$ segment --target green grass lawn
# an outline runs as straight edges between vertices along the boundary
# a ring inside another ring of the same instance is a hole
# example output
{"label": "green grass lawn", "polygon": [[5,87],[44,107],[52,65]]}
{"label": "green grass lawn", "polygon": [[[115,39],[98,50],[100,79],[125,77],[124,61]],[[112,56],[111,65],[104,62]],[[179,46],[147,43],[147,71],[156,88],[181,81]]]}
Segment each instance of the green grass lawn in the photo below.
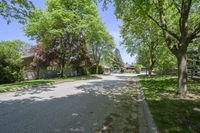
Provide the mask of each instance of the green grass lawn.
{"label": "green grass lawn", "polygon": [[34,86],[50,83],[57,83],[66,82],[80,80],[84,80],[94,78],[98,78],[98,77],[94,75],[91,75],[87,76],[81,76],[73,77],[65,78],[61,78],[45,79],[33,80],[18,82],[6,84],[0,84],[0,90],[5,90],[13,88],[28,86]]}
{"label": "green grass lawn", "polygon": [[195,111],[194,108],[196,108],[200,109],[200,81],[194,81],[190,80],[188,83],[188,88],[189,92],[188,96],[181,98],[176,97],[175,92],[176,87],[177,85],[177,81],[176,77],[166,76],[155,76],[151,78],[140,76],[140,83],[141,81],[143,92],[144,90],[146,100],[149,106],[155,122],[159,132],[162,133],[200,133],[200,113],[199,111]]}

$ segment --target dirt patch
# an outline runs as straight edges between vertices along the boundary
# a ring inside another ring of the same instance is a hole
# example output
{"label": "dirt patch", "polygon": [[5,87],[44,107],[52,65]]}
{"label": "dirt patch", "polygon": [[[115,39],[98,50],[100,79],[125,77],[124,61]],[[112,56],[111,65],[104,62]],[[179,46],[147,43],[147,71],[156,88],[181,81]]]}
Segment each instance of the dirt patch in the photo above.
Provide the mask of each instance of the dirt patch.
{"label": "dirt patch", "polygon": [[165,98],[173,99],[180,100],[189,100],[194,101],[192,100],[196,101],[194,100],[200,100],[200,95],[199,95],[192,93],[187,93],[187,95],[186,96],[182,96],[180,97],[173,93],[161,93],[160,95]]}

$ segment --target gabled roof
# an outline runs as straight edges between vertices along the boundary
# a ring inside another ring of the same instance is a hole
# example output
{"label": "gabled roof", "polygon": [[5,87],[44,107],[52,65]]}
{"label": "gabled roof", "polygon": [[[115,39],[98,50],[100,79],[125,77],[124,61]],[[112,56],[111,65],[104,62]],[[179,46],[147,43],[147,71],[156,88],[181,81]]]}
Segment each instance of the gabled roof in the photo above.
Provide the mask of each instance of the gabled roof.
{"label": "gabled roof", "polygon": [[135,68],[135,66],[127,63],[123,66],[126,68],[133,68],[131,69]]}

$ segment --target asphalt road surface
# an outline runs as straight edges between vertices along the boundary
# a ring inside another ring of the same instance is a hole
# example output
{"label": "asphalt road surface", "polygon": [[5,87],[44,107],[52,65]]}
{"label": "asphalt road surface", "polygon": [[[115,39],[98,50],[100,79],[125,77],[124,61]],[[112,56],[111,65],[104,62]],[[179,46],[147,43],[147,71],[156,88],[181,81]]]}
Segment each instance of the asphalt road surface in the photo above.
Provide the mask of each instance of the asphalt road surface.
{"label": "asphalt road surface", "polygon": [[[123,128],[123,130],[128,131],[132,131],[136,130],[136,123],[134,126],[134,120],[137,116],[137,114],[132,113],[136,107],[132,104],[133,100],[128,98],[125,94],[128,83],[130,79],[133,75],[122,74],[118,75],[101,76],[95,79],[83,80],[71,82],[67,82],[55,85],[46,85],[39,87],[32,88],[28,90],[19,92],[14,92],[4,93],[0,94],[0,133],[71,133],[78,132],[91,133],[96,132],[96,133],[108,130],[112,128],[111,132],[115,132],[116,133]],[[131,100],[131,105],[122,104],[123,99]],[[127,123],[128,120],[129,125],[124,127],[122,125],[123,123]],[[115,116],[116,120],[113,120]],[[117,121],[119,122],[112,122]]]}

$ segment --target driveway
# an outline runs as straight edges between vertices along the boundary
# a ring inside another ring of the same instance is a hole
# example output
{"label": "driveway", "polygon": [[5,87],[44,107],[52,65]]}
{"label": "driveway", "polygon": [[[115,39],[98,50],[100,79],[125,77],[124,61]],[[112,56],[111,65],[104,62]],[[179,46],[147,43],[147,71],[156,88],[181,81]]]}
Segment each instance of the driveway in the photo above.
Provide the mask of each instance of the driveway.
{"label": "driveway", "polygon": [[82,133],[115,132],[113,133],[124,132],[137,132],[138,128],[137,117],[137,98],[136,89],[134,89],[132,79],[134,75],[118,74],[119,75],[100,76],[95,79],[75,81],[73,82],[66,82],[61,84],[44,86],[32,88],[28,90],[19,92],[4,93],[0,94],[0,133],[71,133],[78,132]]}

